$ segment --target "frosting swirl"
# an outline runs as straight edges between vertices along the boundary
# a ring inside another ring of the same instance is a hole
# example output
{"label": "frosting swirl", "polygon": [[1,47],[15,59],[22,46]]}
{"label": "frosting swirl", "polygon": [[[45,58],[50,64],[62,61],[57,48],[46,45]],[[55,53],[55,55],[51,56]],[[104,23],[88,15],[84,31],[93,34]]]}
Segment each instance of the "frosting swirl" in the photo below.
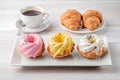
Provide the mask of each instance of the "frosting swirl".
{"label": "frosting swirl", "polygon": [[84,36],[80,39],[78,46],[82,52],[90,52],[91,51],[96,53],[97,56],[99,52],[101,50],[102,50],[103,47],[106,48],[104,41],[99,37],[97,35],[93,34],[88,34]]}
{"label": "frosting swirl", "polygon": [[62,32],[58,33],[57,33],[54,35],[52,37],[49,41],[48,45],[50,49],[51,52],[54,53],[53,57],[55,57],[59,55],[64,57],[66,54],[64,54],[65,52],[65,50],[68,54],[67,55],[71,55],[71,52],[73,48],[73,44],[74,44],[71,37],[69,37],[71,36],[66,33]]}
{"label": "frosting swirl", "polygon": [[27,34],[23,36],[20,38],[20,43],[19,44],[20,50],[25,56],[30,57],[36,58],[38,54],[42,49],[43,45],[44,47],[43,43],[43,39],[41,38],[42,37],[36,34]]}

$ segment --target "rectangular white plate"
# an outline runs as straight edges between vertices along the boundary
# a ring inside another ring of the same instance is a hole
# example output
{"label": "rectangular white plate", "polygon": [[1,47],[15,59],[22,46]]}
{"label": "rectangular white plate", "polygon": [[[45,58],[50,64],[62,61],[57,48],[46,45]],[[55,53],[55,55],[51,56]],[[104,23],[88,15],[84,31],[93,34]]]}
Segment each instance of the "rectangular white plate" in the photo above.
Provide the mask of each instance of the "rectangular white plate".
{"label": "rectangular white plate", "polygon": [[48,41],[50,37],[48,36],[42,36],[45,43],[46,49],[44,53],[43,52],[43,56],[35,59],[28,58],[23,55],[18,50],[19,36],[18,39],[17,38],[15,46],[11,59],[10,64],[16,66],[27,66],[31,67],[29,66],[33,67],[31,66],[42,67],[71,67],[69,66],[74,67],[78,67],[82,66],[80,67],[87,66],[85,67],[89,66],[87,67],[101,66],[112,65],[110,52],[109,47],[107,40],[108,39],[104,36],[102,36],[102,37],[105,42],[105,45],[106,43],[108,49],[107,50],[106,54],[103,56],[97,59],[88,59],[84,57],[79,54],[76,48],[77,43],[78,44],[80,36],[79,37],[77,36],[72,36],[72,38],[75,43],[75,48],[72,54],[73,55],[65,58],[59,59],[55,59],[50,56],[47,51],[47,49]]}

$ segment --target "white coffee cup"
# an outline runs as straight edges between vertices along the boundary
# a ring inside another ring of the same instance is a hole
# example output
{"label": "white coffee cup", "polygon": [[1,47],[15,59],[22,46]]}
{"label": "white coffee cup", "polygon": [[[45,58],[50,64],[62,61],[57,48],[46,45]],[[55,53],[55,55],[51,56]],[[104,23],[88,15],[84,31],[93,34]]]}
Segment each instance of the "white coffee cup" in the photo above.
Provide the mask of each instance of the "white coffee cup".
{"label": "white coffee cup", "polygon": [[25,26],[26,27],[30,28],[34,28],[41,27],[39,26],[42,22],[43,24],[43,20],[44,21],[48,18],[49,14],[46,12],[45,11],[43,8],[36,6],[29,6],[27,7],[26,7],[20,10],[21,19],[23,23]]}

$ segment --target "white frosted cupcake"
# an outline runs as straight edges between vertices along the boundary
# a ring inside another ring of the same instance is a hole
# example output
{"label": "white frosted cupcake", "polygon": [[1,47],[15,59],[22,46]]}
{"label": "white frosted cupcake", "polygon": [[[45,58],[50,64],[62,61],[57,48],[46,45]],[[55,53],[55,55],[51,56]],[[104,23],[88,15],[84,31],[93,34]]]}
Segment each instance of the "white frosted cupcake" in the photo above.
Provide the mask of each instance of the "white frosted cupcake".
{"label": "white frosted cupcake", "polygon": [[105,53],[107,49],[106,45],[105,45],[104,41],[100,36],[93,34],[88,34],[86,35],[81,37],[79,42],[77,46],[77,49],[81,55],[87,58],[91,58],[92,59],[100,57],[105,54]]}

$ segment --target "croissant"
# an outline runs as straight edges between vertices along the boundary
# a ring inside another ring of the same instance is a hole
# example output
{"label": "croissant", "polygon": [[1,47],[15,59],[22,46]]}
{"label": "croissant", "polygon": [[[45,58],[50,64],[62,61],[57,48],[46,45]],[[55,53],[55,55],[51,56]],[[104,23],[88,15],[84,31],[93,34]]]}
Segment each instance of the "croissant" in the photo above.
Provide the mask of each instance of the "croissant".
{"label": "croissant", "polygon": [[98,28],[102,22],[102,14],[97,10],[90,10],[86,11],[83,15],[83,23],[84,27],[85,27],[90,30],[92,31]]}
{"label": "croissant", "polygon": [[73,9],[70,9],[68,10],[64,13],[61,15],[61,24],[65,27],[71,30],[73,30],[73,31],[78,29],[80,25],[81,21],[81,15],[77,10]]}

